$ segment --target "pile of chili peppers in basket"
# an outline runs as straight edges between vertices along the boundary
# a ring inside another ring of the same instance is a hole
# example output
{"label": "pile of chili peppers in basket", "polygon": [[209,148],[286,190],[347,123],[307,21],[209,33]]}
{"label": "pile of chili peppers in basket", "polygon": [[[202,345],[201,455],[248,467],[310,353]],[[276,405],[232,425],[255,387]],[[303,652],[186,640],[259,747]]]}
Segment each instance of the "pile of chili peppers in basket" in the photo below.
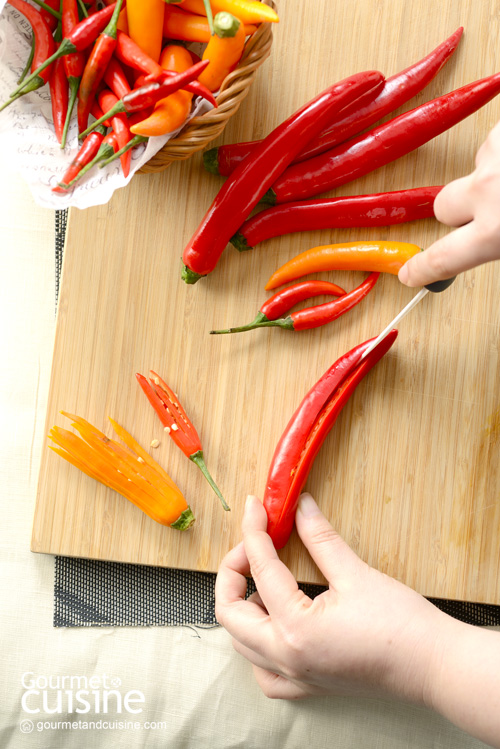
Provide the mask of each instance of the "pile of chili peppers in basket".
{"label": "pile of chili peppers in basket", "polygon": [[[8,0],[9,4],[27,19],[32,29],[32,52],[16,88],[0,107],[0,111],[29,92],[49,84],[55,134],[63,149],[66,145],[69,124],[75,108],[81,145],[53,191],[64,194],[97,163],[103,166],[118,157],[125,177],[130,171],[131,149],[152,137],[177,131],[186,121],[191,110],[193,97],[201,97],[218,106],[214,94],[241,59],[246,41],[261,22],[278,22],[278,16],[271,8],[255,0],[157,0],[145,3],[140,0],[105,0],[101,9],[95,0],[33,0],[41,7],[35,7],[25,0]],[[205,44],[202,59],[184,47],[189,42]]]}

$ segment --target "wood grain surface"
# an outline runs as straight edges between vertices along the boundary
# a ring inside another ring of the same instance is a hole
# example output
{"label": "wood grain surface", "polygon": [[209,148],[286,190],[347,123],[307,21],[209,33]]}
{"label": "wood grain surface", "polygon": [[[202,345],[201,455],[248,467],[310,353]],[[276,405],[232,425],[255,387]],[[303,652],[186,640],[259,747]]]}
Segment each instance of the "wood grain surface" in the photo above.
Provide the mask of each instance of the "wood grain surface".
{"label": "wood grain surface", "polygon": [[[184,534],[159,526],[122,497],[102,487],[46,449],[42,459],[32,541],[32,551],[215,572],[223,555],[240,540],[240,523],[246,494],[263,495],[268,468],[277,440],[304,394],[335,359],[354,345],[378,333],[415,294],[391,276],[382,277],[373,294],[351,312],[325,328],[299,333],[270,329],[233,336],[209,336],[209,330],[250,322],[267,294],[263,287],[273,270],[301,250],[331,241],[382,238],[411,241],[425,247],[448,230],[433,220],[374,230],[315,231],[271,240],[243,255],[228,246],[216,271],[191,288],[180,281],[181,253],[223,181],[204,172],[200,154],[157,175],[138,175],[106,205],[71,213],[64,259],[47,424],[68,425],[58,410],[78,413],[111,435],[107,415],[119,420],[146,448],[154,437],[162,442],[152,453],[182,488],[198,520],[190,532]],[[360,385],[321,450],[306,485],[340,533],[366,561],[429,596],[500,604],[500,362],[499,263],[462,274],[447,293],[428,297],[401,323],[399,339],[388,355]],[[260,69],[250,94],[217,143],[261,137],[328,84],[362,69],[377,68],[389,76],[420,59],[462,24],[466,30],[456,53],[430,85],[404,109],[500,70],[500,16],[488,0],[419,0],[410,4],[403,0],[282,0],[271,59]],[[408,156],[330,194],[351,195],[444,183],[472,171],[476,150],[500,116],[500,98],[476,114]],[[202,476],[167,437],[135,381],[134,372],[158,371],[178,394],[201,433],[207,463],[233,510],[226,514]],[[280,555],[300,581],[324,581],[295,535]],[[351,289],[365,273],[327,273],[323,276]]]}

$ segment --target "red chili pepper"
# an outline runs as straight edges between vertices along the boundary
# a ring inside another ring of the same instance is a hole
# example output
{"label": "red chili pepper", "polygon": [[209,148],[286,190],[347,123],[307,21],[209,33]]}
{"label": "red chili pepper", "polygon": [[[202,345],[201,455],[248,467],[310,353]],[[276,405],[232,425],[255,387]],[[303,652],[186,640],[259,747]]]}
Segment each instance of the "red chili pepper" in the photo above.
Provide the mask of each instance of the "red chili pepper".
{"label": "red chili pepper", "polygon": [[18,98],[45,85],[50,78],[51,70],[48,66],[44,70],[39,70],[41,62],[52,56],[56,46],[49,26],[38,10],[24,0],[9,0],[9,4],[25,17],[31,25],[35,42],[35,48],[31,72],[12,93],[7,101],[0,106],[0,112]]}
{"label": "red chili pepper", "polygon": [[73,182],[83,168],[96,156],[104,138],[105,132],[105,127],[99,127],[84,140],[77,154],[64,174],[60,184],[53,188],[52,191],[63,195],[68,191],[60,185],[68,185]]}
{"label": "red chili pepper", "polygon": [[376,194],[300,201],[273,207],[258,213],[246,221],[230,242],[240,251],[250,250],[258,244],[270,238],[291,233],[321,229],[386,226],[434,217],[433,203],[442,186],[433,186]]}
{"label": "red chili pepper", "polygon": [[140,372],[136,374],[137,381],[160,419],[166,431],[185,455],[197,465],[220,500],[225,511],[230,509],[207,469],[204,459],[201,441],[197,432],[172,389],[151,369],[149,382]]}
{"label": "red chili pepper", "polygon": [[[280,292],[269,300],[271,310],[282,307],[283,311],[291,308],[296,303],[306,298],[329,293],[340,297],[334,301],[299,310],[285,317],[269,317],[264,310],[267,304],[264,304],[254,321],[244,326],[221,330],[209,331],[213,334],[219,334],[243,332],[263,327],[279,327],[284,329],[297,331],[316,328],[331,322],[347,312],[355,306],[371,291],[379,277],[380,272],[373,272],[356,288],[347,293],[339,287],[335,287],[342,292],[341,296],[335,291],[323,291],[303,296],[294,302],[294,286]],[[303,287],[297,290],[298,297],[308,287]]]}
{"label": "red chili pepper", "polygon": [[119,100],[131,91],[131,87],[121,64],[114,56],[108,64],[104,76],[104,81],[114,93]]}
{"label": "red chili pepper", "polygon": [[[167,78],[161,83],[151,83],[139,88],[134,89],[120,100],[109,110],[104,113],[103,117],[109,118],[121,113],[132,113],[146,109],[152,106],[162,99],[165,98],[197,78],[205,67],[210,63],[206,60],[192,66],[187,70],[173,75]],[[93,128],[102,122],[98,120],[81,133],[81,136],[85,136]]]}
{"label": "red chili pepper", "polygon": [[241,164],[222,187],[195,233],[184,250],[183,257],[184,266],[182,277],[186,283],[194,283],[201,277],[213,271],[226,245],[271,185],[308,141],[324,127],[338,109],[379,83],[383,76],[378,71],[368,71],[350,77],[330,87],[302,107],[267,136],[255,150],[253,158]]}
{"label": "red chili pepper", "polygon": [[[347,108],[342,109],[341,115],[334,124],[328,123],[326,129],[308,143],[292,163],[302,161],[323,152],[356,135],[408,101],[423,89],[434,78],[454,52],[463,33],[462,26],[446,40],[424,58],[394,76],[387,78],[381,89],[372,96],[367,96],[366,101],[359,99]],[[252,142],[229,144],[207,150],[203,155],[204,164],[207,170],[227,177],[260,141]]]}
{"label": "red chili pepper", "polygon": [[163,72],[163,68],[140,48],[130,37],[122,31],[118,30],[117,39],[117,43],[115,51],[115,55],[118,60],[123,63],[142,73],[156,77],[160,77]]}
{"label": "red chili pepper", "polygon": [[[26,87],[39,78],[44,76],[47,81],[49,75],[45,76],[46,68],[50,65],[58,58],[76,52],[82,52],[94,42],[101,31],[105,28],[113,14],[116,3],[115,3],[82,20],[75,26],[70,34],[62,40],[57,50],[53,51],[56,44],[49,33],[52,43],[52,51],[47,53],[44,58],[38,60],[38,65],[22,83],[11,93],[10,97],[15,97],[19,92],[26,93]],[[14,0],[11,4],[23,2],[25,0]],[[32,6],[29,6],[33,10]]]}
{"label": "red chili pepper", "polygon": [[263,200],[272,204],[300,200],[332,189],[364,175],[414,150],[475,112],[500,92],[500,72],[432,100],[318,156],[290,167],[278,178]]}
{"label": "red chili pepper", "polygon": [[335,284],[326,281],[314,280],[309,280],[294,284],[276,293],[264,302],[254,320],[248,325],[221,330],[211,330],[210,334],[218,334],[242,332],[259,327],[270,321],[276,321],[298,303],[307,299],[326,295],[339,297],[346,294],[345,290]]}
{"label": "red chili pepper", "polygon": [[117,0],[112,16],[108,24],[96,41],[89,56],[80,83],[77,108],[78,128],[80,133],[86,130],[92,104],[97,94],[98,87],[103,77],[116,45],[117,29],[117,23],[123,0]]}
{"label": "red chili pepper", "polygon": [[49,82],[51,98],[51,103],[55,134],[59,143],[64,147],[64,134],[68,108],[68,82],[63,61],[60,57],[54,63],[52,67]]}
{"label": "red chili pepper", "polygon": [[[125,115],[116,115],[111,118],[111,125],[116,136],[119,149],[123,148],[133,137]],[[98,102],[100,107],[104,110],[111,109],[118,100],[114,93],[104,88],[98,95]],[[123,173],[126,178],[130,172],[131,152],[127,150],[120,158]]]}
{"label": "red chili pepper", "polygon": [[[64,55],[63,59],[70,92],[66,121],[64,126],[63,137],[61,145],[64,147],[66,140],[70,121],[76,100],[82,74],[85,67],[86,57],[84,52],[75,52],[75,53]],[[71,34],[79,22],[78,7],[77,0],[62,0],[62,33],[64,38],[69,38]]]}
{"label": "red chili pepper", "polygon": [[277,550],[283,548],[287,542],[292,530],[299,497],[320,448],[342,409],[360,382],[391,347],[398,334],[394,329],[364,360],[360,361],[363,353],[371,341],[360,344],[338,359],[309,391],[291,418],[276,447],[268,474],[263,502],[268,518],[267,530]]}
{"label": "red chili pepper", "polygon": [[110,157],[118,148],[116,136],[114,132],[112,132],[105,136],[98,148],[97,154],[78,172],[77,176],[67,183],[62,181],[59,185],[64,191],[66,191],[71,188],[94,166],[100,162]]}
{"label": "red chili pepper", "polygon": [[[203,84],[199,81],[195,80],[183,86],[183,89],[192,93],[196,96],[200,96],[208,101],[215,107],[219,106],[216,99],[212,92]],[[161,82],[164,80],[177,74],[175,71],[167,70],[163,70],[163,76],[156,82]],[[147,76],[148,80],[144,82],[151,82],[153,77]]]}

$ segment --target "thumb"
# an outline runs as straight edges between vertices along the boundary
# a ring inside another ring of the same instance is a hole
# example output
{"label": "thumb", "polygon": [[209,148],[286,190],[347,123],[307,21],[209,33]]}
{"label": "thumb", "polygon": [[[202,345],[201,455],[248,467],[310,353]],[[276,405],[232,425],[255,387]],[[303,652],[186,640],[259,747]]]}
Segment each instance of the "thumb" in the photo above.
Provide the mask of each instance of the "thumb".
{"label": "thumb", "polygon": [[305,493],[300,496],[296,517],[296,528],[301,539],[315,563],[333,588],[339,583],[353,577],[364,563],[332,527],[310,494]]}

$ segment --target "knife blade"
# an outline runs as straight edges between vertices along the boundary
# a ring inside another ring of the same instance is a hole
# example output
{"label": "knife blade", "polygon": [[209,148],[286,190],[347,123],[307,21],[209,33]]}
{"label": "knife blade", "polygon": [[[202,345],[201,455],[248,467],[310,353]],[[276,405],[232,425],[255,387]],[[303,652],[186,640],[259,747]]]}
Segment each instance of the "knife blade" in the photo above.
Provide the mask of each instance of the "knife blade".
{"label": "knife blade", "polygon": [[439,293],[445,290],[452,284],[456,277],[455,275],[451,278],[431,283],[423,287],[416,295],[396,316],[372,342],[364,352],[360,360],[365,358],[387,335],[392,329],[396,327],[401,320],[430,292],[435,293]]}

